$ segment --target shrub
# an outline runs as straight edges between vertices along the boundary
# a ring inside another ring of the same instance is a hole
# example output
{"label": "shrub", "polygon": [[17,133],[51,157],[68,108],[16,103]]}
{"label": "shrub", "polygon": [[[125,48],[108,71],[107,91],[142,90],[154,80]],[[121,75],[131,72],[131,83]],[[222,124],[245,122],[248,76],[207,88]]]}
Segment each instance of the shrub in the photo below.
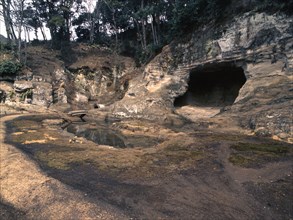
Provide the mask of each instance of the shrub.
{"label": "shrub", "polygon": [[31,89],[29,89],[27,90],[21,94],[20,99],[22,101],[23,101],[27,98],[31,98],[33,94],[33,90]]}
{"label": "shrub", "polygon": [[21,63],[16,62],[8,60],[9,61],[4,61],[0,62],[0,73],[1,75],[5,74],[14,75],[21,69],[22,65]]}

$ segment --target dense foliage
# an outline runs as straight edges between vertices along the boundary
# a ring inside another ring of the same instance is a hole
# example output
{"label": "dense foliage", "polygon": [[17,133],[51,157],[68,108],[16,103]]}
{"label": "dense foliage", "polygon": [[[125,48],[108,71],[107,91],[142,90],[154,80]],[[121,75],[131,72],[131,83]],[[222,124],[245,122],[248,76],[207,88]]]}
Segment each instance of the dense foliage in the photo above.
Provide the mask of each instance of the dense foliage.
{"label": "dense foliage", "polygon": [[25,31],[35,30],[35,38],[38,38],[37,32],[40,30],[45,40],[44,25],[50,30],[52,47],[58,49],[62,49],[62,47],[72,40],[94,44],[102,44],[113,48],[115,52],[135,57],[142,63],[147,61],[161,49],[165,45],[175,38],[180,38],[199,26],[213,22],[219,22],[228,17],[247,10],[275,12],[280,11],[287,13],[292,13],[293,4],[293,0],[178,0],[71,0],[0,0],[0,4],[3,9],[2,13],[5,21],[8,38],[17,39],[13,26],[24,27]]}
{"label": "dense foliage", "polygon": [[21,69],[22,65],[18,62],[11,61],[7,60],[9,61],[4,61],[0,62],[0,74],[3,75],[14,75]]}

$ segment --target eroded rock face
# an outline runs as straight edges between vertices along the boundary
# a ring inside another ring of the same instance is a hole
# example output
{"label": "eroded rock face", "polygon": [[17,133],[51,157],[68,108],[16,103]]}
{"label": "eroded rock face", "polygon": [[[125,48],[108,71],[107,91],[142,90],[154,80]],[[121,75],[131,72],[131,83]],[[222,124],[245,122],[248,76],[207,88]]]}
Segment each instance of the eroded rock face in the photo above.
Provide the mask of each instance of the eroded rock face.
{"label": "eroded rock face", "polygon": [[34,83],[33,95],[32,102],[34,104],[48,107],[52,104],[53,100],[52,95],[52,85],[51,83],[41,82],[37,82],[39,83]]}
{"label": "eroded rock face", "polygon": [[[0,88],[7,96],[7,101],[14,102],[31,103],[48,107],[54,105],[63,106],[71,105],[79,108],[81,107],[86,108],[91,100],[96,104],[110,104],[122,98],[128,87],[128,82],[131,77],[131,74],[135,73],[135,64],[134,60],[128,57],[122,57],[116,54],[115,56],[109,49],[80,44],[76,44],[69,48],[67,59],[63,58],[64,62],[60,59],[61,55],[60,51],[49,50],[41,46],[32,46],[27,48],[28,55],[27,68],[23,70],[18,76],[14,76],[9,80],[14,87],[11,89],[6,88],[2,82]],[[0,81],[3,79],[0,76]]]}
{"label": "eroded rock face", "polygon": [[57,68],[54,72],[53,76],[54,80],[52,82],[53,92],[52,90],[53,98],[52,96],[53,102],[54,103],[68,103],[68,98],[66,90],[69,87],[70,83],[69,84],[70,80],[68,75],[65,71],[64,68]]}
{"label": "eroded rock face", "polygon": [[1,89],[5,94],[5,98],[4,102],[11,104],[9,105],[17,103],[33,104],[41,106],[48,107],[52,104],[52,84],[47,82],[37,81],[28,81],[22,80],[20,81],[16,81],[13,83],[6,82],[2,82],[0,83]]}
{"label": "eroded rock face", "polygon": [[15,81],[14,84],[14,88],[15,92],[17,92],[21,93],[26,91],[30,89],[33,89],[33,83],[30,81]]}
{"label": "eroded rock face", "polygon": [[72,64],[67,68],[73,73],[72,78],[74,88],[78,95],[75,95],[74,100],[78,103],[80,95],[87,97],[87,101],[93,101],[98,103],[107,104],[113,103],[113,102],[122,98],[124,94],[128,87],[129,75],[135,71],[135,65],[134,60],[128,57],[124,57],[116,55],[111,53],[107,50],[101,50],[101,53],[93,53],[95,48],[88,47],[82,48],[88,52],[83,54],[77,53],[78,56],[77,61]]}
{"label": "eroded rock face", "polygon": [[246,78],[246,82],[239,91],[238,95],[232,106],[225,114],[235,115],[241,121],[245,127],[249,127],[249,120],[253,119],[255,123],[252,129],[256,130],[260,127],[267,129],[270,135],[287,136],[288,141],[290,122],[290,101],[293,97],[289,89],[292,81],[293,61],[293,18],[280,14],[269,15],[264,13],[247,13],[221,26],[206,26],[192,34],[190,40],[184,43],[175,42],[165,47],[162,52],[146,66],[143,78],[132,83],[125,97],[113,107],[114,114],[129,117],[162,118],[162,114],[171,112],[176,98],[185,94],[188,89],[190,74],[212,65],[213,69],[217,69],[217,65],[228,63],[237,68],[242,68]]}

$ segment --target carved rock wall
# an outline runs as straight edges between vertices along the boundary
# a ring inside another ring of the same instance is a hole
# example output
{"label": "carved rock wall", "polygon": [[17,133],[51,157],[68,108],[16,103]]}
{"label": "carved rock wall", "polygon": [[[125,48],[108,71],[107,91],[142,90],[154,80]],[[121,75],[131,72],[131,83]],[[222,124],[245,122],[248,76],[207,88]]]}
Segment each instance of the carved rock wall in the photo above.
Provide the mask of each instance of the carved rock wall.
{"label": "carved rock wall", "polygon": [[[143,78],[132,83],[124,99],[113,107],[114,114],[129,117],[162,118],[162,114],[172,112],[174,99],[187,91],[190,72],[207,64],[216,65],[227,61],[243,69],[246,77],[246,82],[240,90],[237,98],[227,114],[234,114],[244,122],[242,126],[249,127],[249,120],[259,121],[251,129],[257,130],[260,126],[272,135],[290,136],[289,128],[292,114],[289,102],[292,98],[292,92],[289,87],[292,82],[293,60],[293,18],[280,14],[269,15],[265,13],[249,13],[237,17],[223,25],[207,25],[194,32],[189,39],[183,43],[174,42],[164,48],[162,52],[145,67]],[[265,123],[266,119],[270,119],[270,124]],[[270,108],[271,114],[265,111]],[[276,109],[275,113],[271,112]]]}

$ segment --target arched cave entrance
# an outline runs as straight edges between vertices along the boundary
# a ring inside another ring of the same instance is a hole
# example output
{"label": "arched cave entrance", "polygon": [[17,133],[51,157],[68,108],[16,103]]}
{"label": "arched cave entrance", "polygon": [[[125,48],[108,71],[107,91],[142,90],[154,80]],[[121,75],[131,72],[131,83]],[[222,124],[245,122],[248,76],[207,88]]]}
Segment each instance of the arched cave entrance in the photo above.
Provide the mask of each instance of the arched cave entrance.
{"label": "arched cave entrance", "polygon": [[186,106],[193,107],[202,107],[221,108],[233,104],[238,95],[240,89],[244,84],[246,82],[246,78],[243,70],[241,67],[237,67],[234,63],[219,63],[217,64],[207,64],[201,67],[199,67],[191,71],[188,85],[188,89],[186,93],[182,96],[176,98],[174,102],[174,106],[178,108]]}

